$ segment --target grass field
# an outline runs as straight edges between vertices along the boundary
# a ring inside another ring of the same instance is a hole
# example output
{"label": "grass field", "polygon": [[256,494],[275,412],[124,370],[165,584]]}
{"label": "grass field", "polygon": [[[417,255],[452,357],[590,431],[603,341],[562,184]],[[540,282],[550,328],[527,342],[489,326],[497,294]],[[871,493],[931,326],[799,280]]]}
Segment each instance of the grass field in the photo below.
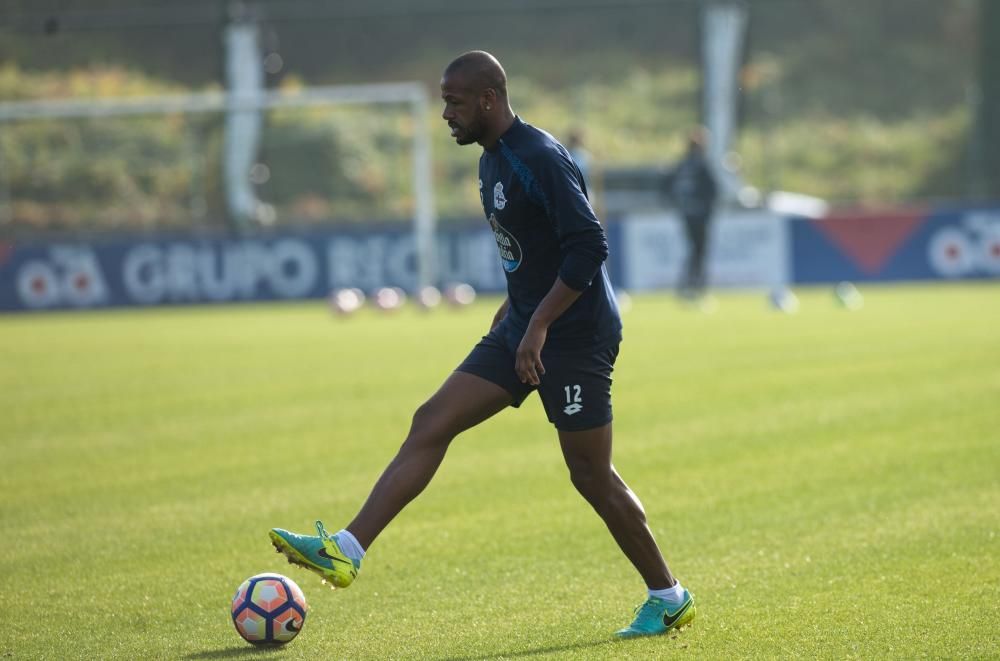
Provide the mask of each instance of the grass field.
{"label": "grass field", "polygon": [[[0,318],[3,406],[0,422],[0,659],[151,659],[842,658],[997,658],[1000,648],[1000,283],[962,286],[867,288],[863,311],[837,309],[827,288],[801,291],[801,313],[790,317],[768,310],[761,295],[723,294],[714,315],[683,309],[667,296],[636,296],[616,373],[616,466],[641,498],[669,563],[699,601],[696,623],[677,637],[616,642],[610,637],[644,597],[643,586],[599,521],[569,484],[555,438],[536,397],[458,438],[434,481],[371,548],[363,574],[349,590],[333,592],[271,551],[265,532],[274,525],[307,532],[317,516],[335,530],[352,517],[405,433],[412,410],[432,392],[485,329],[497,299],[463,310],[333,319],[320,304],[31,315]],[[228,616],[229,599],[243,578],[262,571],[285,572],[302,586],[312,607],[301,636],[282,650],[259,651],[240,640]]]}

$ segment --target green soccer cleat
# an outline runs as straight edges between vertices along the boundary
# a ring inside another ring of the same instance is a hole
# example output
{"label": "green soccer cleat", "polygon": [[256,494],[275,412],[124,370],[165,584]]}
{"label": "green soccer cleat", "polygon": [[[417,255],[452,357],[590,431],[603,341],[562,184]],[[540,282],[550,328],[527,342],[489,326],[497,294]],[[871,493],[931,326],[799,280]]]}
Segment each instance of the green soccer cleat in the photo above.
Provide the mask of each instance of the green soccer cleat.
{"label": "green soccer cleat", "polygon": [[360,569],[360,561],[351,560],[341,550],[335,535],[328,535],[321,521],[316,521],[317,536],[301,535],[277,528],[270,530],[269,537],[276,550],[287,556],[289,562],[303,567],[317,574],[334,587],[347,588],[355,579]]}
{"label": "green soccer cleat", "polygon": [[658,635],[671,631],[677,631],[691,622],[695,616],[696,612],[693,596],[688,591],[684,589],[684,602],[675,610],[671,611],[666,600],[655,597],[650,597],[640,606],[636,610],[636,616],[631,625],[615,633],[620,638],[627,638]]}

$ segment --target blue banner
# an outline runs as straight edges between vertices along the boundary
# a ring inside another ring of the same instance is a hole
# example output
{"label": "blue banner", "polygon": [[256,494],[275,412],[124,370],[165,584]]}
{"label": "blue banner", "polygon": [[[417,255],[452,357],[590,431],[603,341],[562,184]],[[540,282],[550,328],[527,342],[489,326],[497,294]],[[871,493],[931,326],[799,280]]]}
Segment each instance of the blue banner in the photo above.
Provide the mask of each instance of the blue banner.
{"label": "blue banner", "polygon": [[[391,285],[411,291],[417,286],[417,258],[412,234],[407,228],[387,229],[288,231],[250,237],[190,235],[123,236],[96,240],[0,243],[0,310],[6,311],[213,303],[324,298],[334,289],[353,286],[368,292]],[[750,262],[723,284],[759,284],[752,274],[787,262],[791,283],[1000,278],[1000,206],[936,210],[902,209],[879,213],[837,213],[818,219],[774,218],[788,233],[778,232],[781,255],[772,251],[740,255]],[[438,285],[466,282],[480,292],[501,292],[506,288],[493,233],[485,223],[440,230],[437,237],[435,261]],[[607,225],[611,254],[607,266],[613,283],[637,286],[634,270],[642,268],[642,242],[630,241],[629,225],[640,221],[627,218]]]}
{"label": "blue banner", "polygon": [[[0,310],[20,310],[304,299],[326,297],[332,289],[355,286],[368,292],[382,286],[397,286],[411,291],[417,284],[417,262],[412,232],[401,230],[279,233],[249,238],[220,236],[198,237],[179,235],[136,238],[124,237],[84,242],[74,241],[0,244]],[[435,260],[439,284],[466,282],[480,291],[501,291],[505,285],[492,232],[487,228],[446,230],[438,234]]]}
{"label": "blue banner", "polygon": [[866,212],[833,214],[820,219],[791,218],[792,280],[796,283],[820,283],[840,281],[878,281],[952,279],[984,279],[1000,277],[1000,207],[934,210],[906,209],[877,213]]}

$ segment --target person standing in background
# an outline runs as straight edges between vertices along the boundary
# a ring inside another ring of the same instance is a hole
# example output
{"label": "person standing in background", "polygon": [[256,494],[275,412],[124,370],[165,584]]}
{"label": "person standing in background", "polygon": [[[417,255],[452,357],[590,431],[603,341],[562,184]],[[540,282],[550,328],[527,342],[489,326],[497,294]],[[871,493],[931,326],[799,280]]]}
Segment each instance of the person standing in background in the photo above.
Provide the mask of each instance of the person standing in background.
{"label": "person standing in background", "polygon": [[666,175],[665,191],[683,218],[688,247],[687,261],[678,283],[678,293],[683,299],[699,299],[705,295],[707,287],[706,262],[709,231],[718,191],[717,183],[706,158],[705,152],[709,135],[706,129],[699,127],[688,133],[686,156]]}

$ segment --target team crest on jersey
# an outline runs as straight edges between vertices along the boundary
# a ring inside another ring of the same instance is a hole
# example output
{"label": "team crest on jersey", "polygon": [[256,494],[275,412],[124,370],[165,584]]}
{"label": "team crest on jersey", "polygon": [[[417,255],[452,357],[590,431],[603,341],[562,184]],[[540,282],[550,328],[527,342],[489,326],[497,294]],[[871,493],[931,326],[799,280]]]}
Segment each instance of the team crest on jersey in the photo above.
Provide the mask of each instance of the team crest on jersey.
{"label": "team crest on jersey", "polygon": [[520,246],[515,237],[498,222],[495,214],[490,214],[489,221],[497,244],[502,265],[505,272],[510,273],[515,272],[522,262],[522,252]]}
{"label": "team crest on jersey", "polygon": [[504,195],[502,182],[497,182],[494,188],[493,194],[494,196],[494,209],[501,210],[505,208],[507,201]]}

